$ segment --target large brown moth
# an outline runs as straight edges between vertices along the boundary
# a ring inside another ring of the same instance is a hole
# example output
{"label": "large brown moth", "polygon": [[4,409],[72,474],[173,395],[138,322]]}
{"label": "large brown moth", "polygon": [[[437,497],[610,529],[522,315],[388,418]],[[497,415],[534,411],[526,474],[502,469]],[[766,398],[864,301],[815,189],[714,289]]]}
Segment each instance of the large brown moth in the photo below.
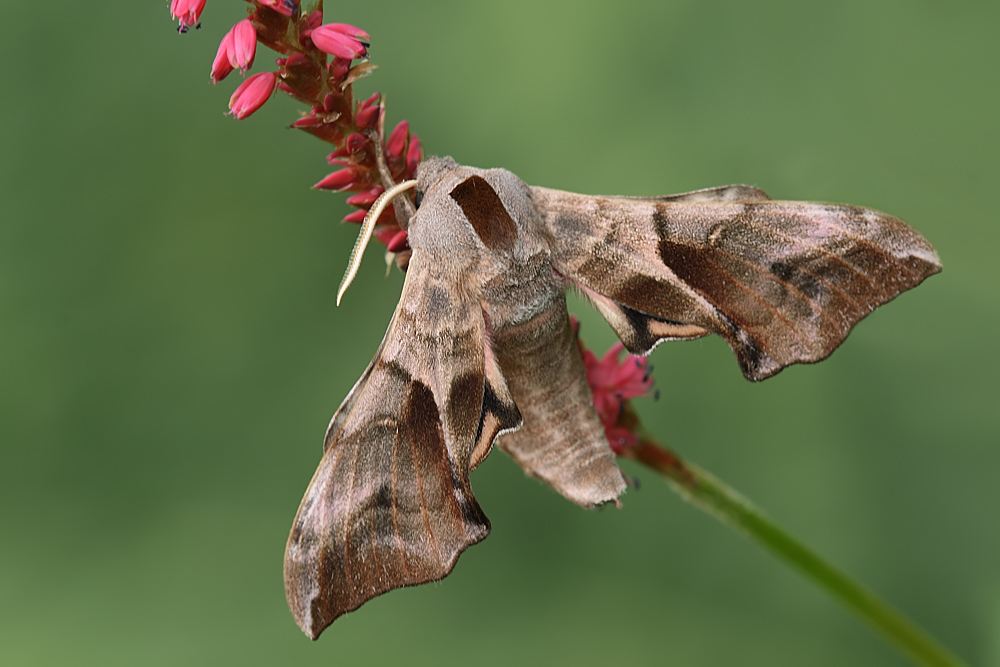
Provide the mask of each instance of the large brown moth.
{"label": "large brown moth", "polygon": [[378,352],[334,416],[326,435],[323,457],[298,510],[287,545],[284,570],[286,594],[297,623],[314,640],[337,617],[392,589],[441,579],[451,571],[463,550],[487,537],[491,526],[471,491],[469,473],[485,459],[495,441],[531,475],[544,480],[568,499],[586,508],[617,500],[626,485],[596,413],[567,313],[565,289],[575,285],[594,303],[631,353],[646,354],[663,340],[692,339],[713,333],[727,340],[748,380],[763,380],[790,364],[816,362],[828,356],[867,313],[941,269],[933,246],[901,220],[871,209],[844,205],[773,200],[755,187],[736,185],[661,197],[588,196],[526,185],[508,170],[461,167],[449,158],[430,158],[417,171],[417,211],[407,224],[412,253],[400,300]]}

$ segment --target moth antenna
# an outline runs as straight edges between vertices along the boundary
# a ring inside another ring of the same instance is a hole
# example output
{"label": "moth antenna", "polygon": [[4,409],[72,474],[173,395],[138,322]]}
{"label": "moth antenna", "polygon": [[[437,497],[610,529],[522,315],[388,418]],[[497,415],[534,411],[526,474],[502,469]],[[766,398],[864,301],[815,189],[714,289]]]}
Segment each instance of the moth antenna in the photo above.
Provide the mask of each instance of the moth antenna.
{"label": "moth antenna", "polygon": [[375,224],[381,214],[396,196],[405,191],[412,188],[417,184],[417,179],[402,182],[385,191],[380,195],[366,215],[362,224],[361,231],[351,253],[347,269],[338,289],[336,304],[340,304],[342,297],[358,272],[364,251],[372,235]]}

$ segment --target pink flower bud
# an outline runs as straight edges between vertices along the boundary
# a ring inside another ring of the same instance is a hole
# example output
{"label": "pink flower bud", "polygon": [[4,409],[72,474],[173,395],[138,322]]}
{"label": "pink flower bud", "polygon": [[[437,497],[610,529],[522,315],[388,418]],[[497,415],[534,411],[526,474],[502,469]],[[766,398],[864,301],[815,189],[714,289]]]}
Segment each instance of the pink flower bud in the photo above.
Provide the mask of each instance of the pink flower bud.
{"label": "pink flower bud", "polygon": [[359,210],[351,213],[344,217],[343,220],[344,222],[357,223],[362,223],[368,212],[367,210]]}
{"label": "pink flower bud", "polygon": [[346,147],[350,154],[355,154],[364,149],[367,139],[365,136],[359,133],[353,133],[346,139]]}
{"label": "pink flower bud", "polygon": [[182,33],[186,32],[189,28],[197,26],[207,0],[172,0],[170,8],[171,17],[179,21],[179,26],[178,31]]}
{"label": "pink flower bud", "polygon": [[349,168],[345,168],[330,174],[313,186],[313,188],[340,191],[347,190],[355,182],[356,178],[355,172]]}
{"label": "pink flower bud", "polygon": [[256,31],[249,19],[244,19],[236,24],[230,31],[231,38],[228,53],[230,63],[234,68],[238,68],[244,73],[252,66],[255,56],[257,37]]}
{"label": "pink flower bud", "polygon": [[289,17],[293,16],[298,4],[293,0],[257,0],[260,5],[268,7],[285,16]]}
{"label": "pink flower bud", "polygon": [[401,230],[394,234],[387,244],[387,252],[397,253],[409,248],[408,243],[408,235],[406,230]]}
{"label": "pink flower bud", "polygon": [[224,79],[233,69],[228,53],[231,48],[233,35],[231,31],[224,36],[221,42],[212,67],[211,78],[214,84]]}
{"label": "pink flower bud", "polygon": [[297,120],[292,123],[292,127],[299,129],[319,126],[323,125],[323,119],[316,117],[311,116],[307,117],[304,117]]}
{"label": "pink flower bud", "polygon": [[366,44],[356,38],[338,30],[338,26],[344,24],[329,24],[320,26],[312,31],[309,36],[316,47],[323,52],[345,59],[353,59],[363,57],[367,54]]}
{"label": "pink flower bud", "polygon": [[337,159],[349,156],[351,154],[347,148],[340,148],[327,155],[326,159],[327,159],[328,164],[334,164]]}
{"label": "pink flower bud", "polygon": [[323,108],[324,112],[328,113],[333,112],[335,108],[336,96],[332,92],[328,92],[324,97],[323,102]]}
{"label": "pink flower bud", "polygon": [[407,137],[409,132],[409,126],[407,121],[403,120],[393,130],[386,144],[386,154],[391,158],[399,157],[403,152],[406,146]]}
{"label": "pink flower bud", "polygon": [[370,41],[370,37],[368,33],[352,25],[340,23],[335,23],[333,24],[327,24],[327,28],[338,32],[347,36],[353,37],[360,40],[366,41]]}
{"label": "pink flower bud", "polygon": [[306,19],[306,27],[310,30],[320,26],[322,23],[322,18],[323,18],[321,10],[316,10],[311,13]]}
{"label": "pink flower bud", "polygon": [[339,80],[345,78],[351,69],[351,60],[342,58],[334,57],[328,65],[328,70],[331,76]]}
{"label": "pink flower bud", "polygon": [[378,95],[377,93],[361,104],[355,116],[355,123],[359,128],[366,129],[372,127],[377,120],[380,112],[380,107],[377,102],[378,100]]}
{"label": "pink flower bud", "polygon": [[417,135],[413,134],[411,137],[406,157],[407,169],[407,173],[411,178],[415,175],[417,167],[423,156],[422,146]]}
{"label": "pink flower bud", "polygon": [[370,208],[385,189],[381,187],[377,187],[367,191],[358,193],[347,198],[346,202],[350,205],[365,208]]}
{"label": "pink flower bud", "polygon": [[229,105],[232,114],[238,119],[247,118],[264,104],[274,91],[277,83],[277,75],[273,72],[266,72],[253,75],[244,81],[236,90],[231,97]]}

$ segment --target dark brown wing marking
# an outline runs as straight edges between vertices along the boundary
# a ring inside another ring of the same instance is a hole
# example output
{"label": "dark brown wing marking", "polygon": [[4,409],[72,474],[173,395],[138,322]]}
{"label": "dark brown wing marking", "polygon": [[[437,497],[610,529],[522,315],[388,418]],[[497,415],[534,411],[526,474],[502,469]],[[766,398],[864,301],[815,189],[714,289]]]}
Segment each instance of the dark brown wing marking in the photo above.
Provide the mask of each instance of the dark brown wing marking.
{"label": "dark brown wing marking", "polygon": [[504,206],[499,196],[490,184],[482,176],[474,175],[464,180],[451,190],[450,195],[459,205],[468,220],[484,244],[493,251],[502,251],[511,249],[516,242],[518,233],[516,224]]}

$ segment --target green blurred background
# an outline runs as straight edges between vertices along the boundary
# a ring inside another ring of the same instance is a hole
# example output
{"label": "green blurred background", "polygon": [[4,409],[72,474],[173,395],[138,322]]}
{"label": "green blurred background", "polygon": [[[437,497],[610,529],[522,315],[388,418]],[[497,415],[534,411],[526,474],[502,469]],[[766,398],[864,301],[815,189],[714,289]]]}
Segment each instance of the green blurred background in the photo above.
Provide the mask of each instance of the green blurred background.
{"label": "green blurred background", "polygon": [[[0,665],[456,664],[901,665],[906,663],[856,620],[770,556],[680,501],[653,475],[626,464],[643,486],[625,496],[623,510],[582,511],[525,475],[497,452],[472,477],[478,498],[494,524],[493,536],[465,554],[446,581],[382,596],[338,622],[315,644],[300,634],[285,606],[280,566],[287,530],[319,455],[326,422],[375,351],[402,285],[373,249],[339,310],[333,298],[358,227],[340,224],[345,197],[308,189],[328,171],[323,143],[286,128],[302,105],[281,96],[243,123],[222,116],[237,76],[213,88],[207,77],[219,39],[246,10],[237,0],[209,0],[201,30],[178,37],[163,0],[139,3],[5,3],[0,140]],[[406,117],[431,154],[449,154],[467,165],[507,167],[530,183],[590,193],[661,194],[735,182],[755,183],[777,198],[841,201],[877,207],[908,220],[938,247],[946,271],[868,318],[827,363],[790,369],[758,386],[744,381],[728,348],[718,339],[661,346],[653,356],[661,399],[636,402],[648,426],[683,453],[740,489],[795,534],[870,585],[974,665],[1000,665],[1000,370],[994,342],[1000,322],[997,272],[999,3],[904,2],[518,2],[327,3],[327,20],[357,24],[371,32],[377,73],[357,86],[359,95],[386,92],[390,124]],[[589,307],[576,303],[588,344],[604,350],[613,336]],[[255,72],[271,68],[271,57],[261,52]]]}

